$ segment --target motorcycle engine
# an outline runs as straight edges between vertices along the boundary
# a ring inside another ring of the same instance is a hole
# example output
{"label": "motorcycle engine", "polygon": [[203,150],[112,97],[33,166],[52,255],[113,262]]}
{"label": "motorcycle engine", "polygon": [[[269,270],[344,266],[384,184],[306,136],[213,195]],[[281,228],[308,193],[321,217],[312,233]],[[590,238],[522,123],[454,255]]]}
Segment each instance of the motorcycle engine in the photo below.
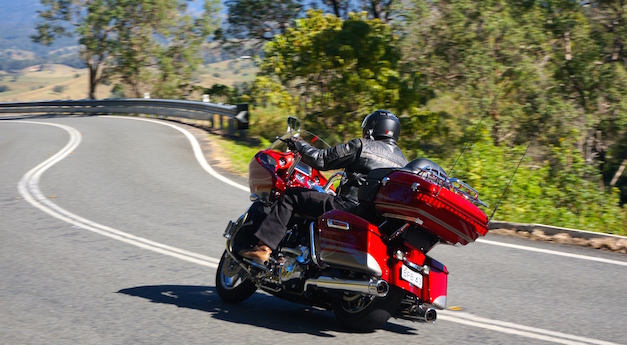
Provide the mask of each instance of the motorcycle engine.
{"label": "motorcycle engine", "polygon": [[282,284],[288,288],[293,288],[299,285],[303,282],[309,259],[309,248],[304,246],[299,246],[296,248],[282,248],[281,251],[284,255],[281,263],[279,277]]}

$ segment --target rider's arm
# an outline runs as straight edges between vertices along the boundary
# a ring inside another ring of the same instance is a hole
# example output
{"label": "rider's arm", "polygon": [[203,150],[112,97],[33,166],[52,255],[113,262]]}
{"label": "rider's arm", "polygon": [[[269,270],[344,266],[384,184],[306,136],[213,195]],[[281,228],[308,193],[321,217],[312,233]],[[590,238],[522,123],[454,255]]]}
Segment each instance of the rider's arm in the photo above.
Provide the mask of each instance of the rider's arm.
{"label": "rider's arm", "polygon": [[348,142],[326,149],[319,149],[314,147],[303,141],[297,141],[295,144],[296,150],[301,154],[303,162],[319,170],[328,170],[345,168],[358,159],[362,148],[362,143],[360,139],[354,139]]}

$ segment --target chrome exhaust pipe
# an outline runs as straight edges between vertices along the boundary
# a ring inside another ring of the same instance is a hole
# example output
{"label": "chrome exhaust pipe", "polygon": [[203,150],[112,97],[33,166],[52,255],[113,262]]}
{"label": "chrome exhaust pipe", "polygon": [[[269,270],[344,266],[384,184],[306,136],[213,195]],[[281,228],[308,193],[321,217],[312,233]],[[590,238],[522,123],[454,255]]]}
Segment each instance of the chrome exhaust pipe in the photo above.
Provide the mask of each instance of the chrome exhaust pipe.
{"label": "chrome exhaust pipe", "polygon": [[405,311],[406,315],[411,319],[416,321],[428,323],[434,323],[437,318],[437,311],[433,308],[426,308],[421,305],[413,305]]}
{"label": "chrome exhaust pipe", "polygon": [[351,292],[367,294],[379,297],[385,297],[389,290],[389,286],[386,281],[378,279],[374,279],[367,281],[363,280],[348,280],[337,278],[323,276],[318,278],[307,280],[304,285],[304,289],[306,292],[309,286],[315,286],[319,288],[350,291]]}

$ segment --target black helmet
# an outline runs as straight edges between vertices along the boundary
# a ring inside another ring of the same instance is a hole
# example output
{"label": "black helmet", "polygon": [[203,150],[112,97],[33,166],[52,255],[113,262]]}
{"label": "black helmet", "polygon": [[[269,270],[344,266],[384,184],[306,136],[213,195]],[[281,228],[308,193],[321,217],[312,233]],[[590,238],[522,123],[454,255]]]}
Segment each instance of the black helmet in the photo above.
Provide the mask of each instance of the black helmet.
{"label": "black helmet", "polygon": [[363,137],[377,140],[378,139],[384,139],[388,138],[397,141],[400,133],[400,122],[396,115],[386,110],[377,110],[365,117],[362,123],[362,129]]}
{"label": "black helmet", "polygon": [[422,158],[416,158],[407,164],[404,168],[405,169],[417,174],[422,170],[428,170],[428,169],[436,171],[441,175],[439,176],[447,177],[446,172],[436,163],[428,159]]}

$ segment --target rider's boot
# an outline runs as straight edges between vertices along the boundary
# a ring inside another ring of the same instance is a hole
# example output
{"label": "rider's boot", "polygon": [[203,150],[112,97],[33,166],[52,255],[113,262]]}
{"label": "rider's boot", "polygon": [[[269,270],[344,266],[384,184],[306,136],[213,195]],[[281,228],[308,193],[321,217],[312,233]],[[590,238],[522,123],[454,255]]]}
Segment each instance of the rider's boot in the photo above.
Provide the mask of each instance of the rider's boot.
{"label": "rider's boot", "polygon": [[250,259],[256,263],[263,265],[266,265],[269,260],[272,250],[266,245],[261,243],[249,249],[244,249],[239,252],[240,255],[246,258]]}

